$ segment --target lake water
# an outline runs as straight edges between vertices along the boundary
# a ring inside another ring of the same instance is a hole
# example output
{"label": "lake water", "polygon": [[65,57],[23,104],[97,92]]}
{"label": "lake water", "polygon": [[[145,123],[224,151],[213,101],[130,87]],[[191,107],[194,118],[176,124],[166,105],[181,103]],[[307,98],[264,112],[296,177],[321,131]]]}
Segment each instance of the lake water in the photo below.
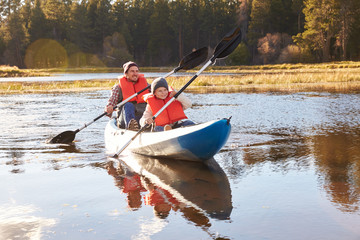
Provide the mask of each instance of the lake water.
{"label": "lake water", "polygon": [[225,94],[187,94],[195,105],[185,113],[194,121],[201,122],[231,116],[232,132],[226,145],[207,165],[138,157],[125,152],[118,161],[108,157],[105,150],[103,132],[108,119],[104,117],[77,134],[73,145],[57,145],[45,144],[47,139],[67,130],[75,130],[101,114],[109,96],[109,91],[58,94],[0,95],[0,190],[0,239],[212,239],[360,239],[360,94],[303,93],[285,94],[266,93],[248,94],[243,93]]}

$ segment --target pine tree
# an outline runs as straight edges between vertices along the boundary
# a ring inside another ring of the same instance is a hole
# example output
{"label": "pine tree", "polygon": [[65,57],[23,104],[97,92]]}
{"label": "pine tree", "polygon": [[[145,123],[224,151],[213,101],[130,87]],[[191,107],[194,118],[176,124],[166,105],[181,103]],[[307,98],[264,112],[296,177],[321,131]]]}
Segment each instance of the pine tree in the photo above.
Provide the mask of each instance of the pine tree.
{"label": "pine tree", "polygon": [[49,29],[47,24],[47,20],[44,13],[43,12],[41,6],[41,1],[39,0],[35,0],[35,5],[31,12],[29,21],[29,25],[28,30],[30,43],[31,43],[41,38],[43,38],[48,37],[48,35]]}
{"label": "pine tree", "polygon": [[89,26],[91,31],[90,35],[88,37],[90,41],[89,42],[91,45],[92,53],[98,53],[98,54],[102,52],[102,44],[106,36],[112,35],[112,29],[113,21],[111,13],[111,7],[110,0],[90,0],[87,6],[87,18],[89,22]]}
{"label": "pine tree", "polygon": [[66,35],[66,27],[68,19],[68,14],[70,11],[69,6],[64,3],[63,1],[55,0],[46,0],[48,1],[44,1],[44,5],[42,7],[44,13],[49,24],[52,38],[59,41],[64,40]]}
{"label": "pine tree", "polygon": [[305,31],[302,33],[297,35],[295,39],[298,44],[302,46],[302,48],[309,48],[315,52],[320,60],[325,62],[330,60],[330,55],[331,39],[335,36],[336,30],[338,25],[336,21],[339,13],[335,0],[324,0],[320,1],[316,0],[306,0],[305,3],[304,13],[305,15]]}
{"label": "pine tree", "polygon": [[360,58],[360,46],[359,42],[360,36],[360,2],[358,1],[354,1],[354,5],[353,10],[354,14],[351,16],[355,19],[353,19],[353,23],[350,28],[349,38],[348,43],[346,46],[346,52],[344,48],[344,53],[346,53],[349,60],[359,60]]}
{"label": "pine tree", "polygon": [[97,4],[95,14],[96,14],[96,18],[94,24],[94,33],[96,37],[97,38],[95,38],[100,47],[98,50],[100,51],[102,49],[101,47],[104,40],[106,36],[111,36],[113,31],[113,22],[114,22],[111,14],[111,10],[112,6],[111,5],[110,0],[99,0]]}
{"label": "pine tree", "polygon": [[132,41],[132,37],[129,30],[126,20],[128,16],[128,9],[126,6],[125,1],[121,0],[117,0],[113,5],[112,12],[113,17],[114,25],[113,31],[115,32],[122,33],[125,39],[127,45],[129,45]]}
{"label": "pine tree", "polygon": [[184,44],[185,26],[185,22],[187,21],[186,14],[187,14],[186,3],[188,1],[181,0],[176,1],[170,2],[170,10],[169,23],[173,31],[176,35],[175,40],[177,42],[178,54],[179,59],[183,58],[185,43]]}
{"label": "pine tree", "polygon": [[201,31],[201,6],[200,1],[188,1],[187,6],[187,19],[185,27],[186,29],[185,43],[186,42],[188,47],[192,48],[202,46],[207,42],[203,43],[200,39]]}
{"label": "pine tree", "polygon": [[355,22],[358,17],[360,13],[360,2],[357,0],[338,0],[339,12],[339,18],[338,20],[340,28],[337,37],[339,44],[341,47],[341,60],[345,60],[347,59],[348,49],[348,43],[353,29],[356,28],[355,23]]}
{"label": "pine tree", "polygon": [[82,51],[87,52],[91,52],[92,45],[90,42],[90,36],[92,33],[89,19],[88,18],[87,5],[85,1],[81,1],[81,3],[74,2],[71,7],[69,20],[68,33],[68,39],[78,47]]}
{"label": "pine tree", "polygon": [[4,53],[5,60],[7,64],[13,65],[21,67],[24,67],[24,64],[23,57],[24,59],[26,41],[25,34],[25,30],[23,25],[23,21],[20,14],[16,11],[8,16],[7,17],[6,32],[5,39],[6,45],[6,49]]}
{"label": "pine tree", "polygon": [[129,45],[129,49],[135,60],[141,65],[146,64],[146,57],[144,53],[146,52],[148,46],[149,36],[149,19],[153,12],[154,0],[144,0],[142,1],[127,1],[126,5],[127,4],[129,8],[127,22],[131,36],[132,36],[133,41],[131,45]]}
{"label": "pine tree", "polygon": [[269,32],[270,27],[269,23],[271,22],[270,19],[270,7],[271,1],[269,0],[253,0],[252,5],[250,17],[251,19],[249,27],[248,39],[251,44],[256,44],[257,40],[261,37],[265,36],[265,34]]}
{"label": "pine tree", "polygon": [[24,5],[22,6],[20,10],[24,23],[25,29],[28,29],[29,25],[30,19],[32,8],[31,0],[26,0]]}
{"label": "pine tree", "polygon": [[172,56],[171,48],[172,49],[171,43],[175,40],[171,37],[174,35],[168,22],[169,16],[169,8],[166,0],[159,0],[155,2],[154,9],[153,13],[150,18],[149,35],[150,36],[149,41],[147,52],[151,58],[150,65],[165,65],[170,61],[174,62],[174,60],[171,60]]}
{"label": "pine tree", "polygon": [[4,17],[8,17],[19,10],[22,5],[21,4],[21,0],[0,0],[0,19],[2,19]]}
{"label": "pine tree", "polygon": [[303,26],[302,22],[303,16],[304,0],[292,0],[292,3],[291,8],[293,12],[297,17],[297,33],[303,31]]}

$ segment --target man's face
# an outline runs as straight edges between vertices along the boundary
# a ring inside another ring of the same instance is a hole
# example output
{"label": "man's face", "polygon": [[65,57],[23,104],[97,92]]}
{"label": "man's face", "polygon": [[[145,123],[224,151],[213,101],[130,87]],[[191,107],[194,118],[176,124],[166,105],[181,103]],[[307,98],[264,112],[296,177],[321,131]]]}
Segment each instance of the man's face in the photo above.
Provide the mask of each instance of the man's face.
{"label": "man's face", "polygon": [[131,66],[125,74],[127,79],[130,81],[135,82],[138,80],[139,72],[139,70],[137,66]]}

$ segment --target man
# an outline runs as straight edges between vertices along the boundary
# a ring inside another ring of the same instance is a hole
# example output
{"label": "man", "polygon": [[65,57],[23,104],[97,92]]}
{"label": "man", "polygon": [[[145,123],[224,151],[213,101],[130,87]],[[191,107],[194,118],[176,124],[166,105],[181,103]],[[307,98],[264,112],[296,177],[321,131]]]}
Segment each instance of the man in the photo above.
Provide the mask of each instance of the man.
{"label": "man", "polygon": [[[111,116],[115,106],[122,101],[126,99],[136,93],[145,88],[149,85],[146,79],[143,74],[140,74],[138,66],[135,62],[129,61],[123,65],[124,72],[124,76],[119,77],[119,83],[115,84],[112,89],[111,95],[105,108],[105,110],[108,114],[108,116]],[[130,100],[126,103],[118,110],[117,121],[118,127],[125,128],[136,131],[139,130],[139,121],[145,109],[146,105],[145,101],[142,98],[143,95],[149,93],[148,89]]]}

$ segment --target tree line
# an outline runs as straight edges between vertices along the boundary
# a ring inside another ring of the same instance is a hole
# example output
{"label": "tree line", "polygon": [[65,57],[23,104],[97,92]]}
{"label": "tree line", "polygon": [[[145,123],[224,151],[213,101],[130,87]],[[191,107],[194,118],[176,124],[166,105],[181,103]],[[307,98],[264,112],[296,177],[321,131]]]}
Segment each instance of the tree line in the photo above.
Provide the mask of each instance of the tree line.
{"label": "tree line", "polygon": [[172,0],[0,0],[0,64],[13,65],[23,68],[102,66],[118,67],[128,60],[133,60],[144,66],[164,66],[176,64],[183,56],[195,49],[205,46],[213,49],[223,36],[237,26],[242,28],[242,43],[226,61],[219,61],[218,64],[238,65],[243,64],[261,64],[360,60],[360,47],[358,43],[360,38],[360,0],[354,0]]}

